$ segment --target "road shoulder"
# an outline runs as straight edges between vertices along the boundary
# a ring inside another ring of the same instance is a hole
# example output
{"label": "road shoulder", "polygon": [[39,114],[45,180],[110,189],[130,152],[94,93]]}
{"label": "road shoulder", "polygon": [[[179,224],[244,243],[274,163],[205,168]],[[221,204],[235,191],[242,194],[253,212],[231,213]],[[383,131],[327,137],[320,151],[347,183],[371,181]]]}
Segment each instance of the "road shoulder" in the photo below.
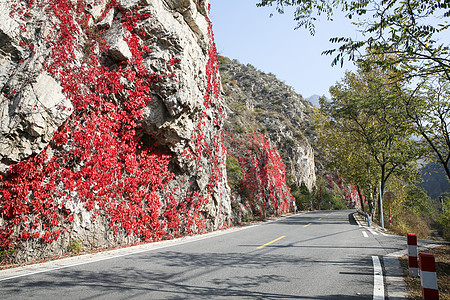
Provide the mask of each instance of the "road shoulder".
{"label": "road shoulder", "polygon": [[403,275],[403,271],[400,265],[398,258],[395,253],[383,256],[383,261],[385,272],[385,283],[388,299],[392,300],[403,299],[407,298],[408,295],[407,288]]}

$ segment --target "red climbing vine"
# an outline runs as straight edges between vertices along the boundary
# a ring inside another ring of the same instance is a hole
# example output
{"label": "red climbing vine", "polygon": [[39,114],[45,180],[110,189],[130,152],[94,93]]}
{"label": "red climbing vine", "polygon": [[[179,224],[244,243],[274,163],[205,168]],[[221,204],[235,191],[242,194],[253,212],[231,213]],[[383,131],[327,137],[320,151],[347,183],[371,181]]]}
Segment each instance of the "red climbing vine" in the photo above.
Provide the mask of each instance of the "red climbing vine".
{"label": "red climbing vine", "polygon": [[247,210],[262,218],[271,215],[276,215],[293,211],[293,197],[286,182],[285,166],[278,151],[268,140],[264,135],[254,133],[241,139],[236,137],[232,134],[228,133],[229,144],[234,144],[236,150],[232,154],[238,159],[243,175],[240,191],[243,203]]}
{"label": "red climbing vine", "polygon": [[[203,210],[214,192],[214,188],[223,181],[224,156],[223,135],[205,131],[205,122],[212,122],[220,130],[224,116],[220,96],[220,83],[214,42],[210,21],[209,26],[210,40],[207,70],[207,89],[204,100],[204,112],[201,113],[193,140],[194,151],[186,150],[185,157],[195,160],[202,173],[201,157],[210,160],[210,176],[206,196],[192,189],[182,200],[174,196],[174,175],[169,169],[171,156],[149,145],[152,141],[145,141],[140,132],[139,120],[142,116],[143,109],[151,100],[150,91],[154,82],[170,79],[175,73],[152,73],[145,67],[144,60],[151,51],[140,39],[145,34],[138,22],[151,16],[136,9],[124,10],[112,0],[103,11],[103,17],[111,9],[120,10],[120,25],[125,32],[124,39],[132,55],[128,61],[118,61],[114,67],[104,66],[101,53],[107,53],[108,48],[101,38],[104,28],[94,33],[89,24],[93,21],[84,1],[43,0],[39,1],[19,1],[14,4],[11,16],[20,21],[22,30],[26,30],[26,21],[35,8],[43,11],[54,29],[45,41],[50,47],[49,59],[45,62],[45,70],[59,81],[64,93],[73,105],[74,109],[71,115],[57,131],[49,145],[40,153],[11,167],[5,177],[0,179],[0,215],[3,221],[0,225],[0,249],[7,249],[24,240],[34,239],[49,243],[57,239],[78,216],[80,208],[91,212],[91,222],[100,217],[105,218],[114,233],[126,233],[144,241],[161,239],[206,230],[208,222]],[[180,59],[172,58],[167,63],[168,68],[180,63]],[[25,45],[32,53],[36,45]],[[79,42],[83,37],[86,43]],[[218,202],[219,212],[222,204]]]}

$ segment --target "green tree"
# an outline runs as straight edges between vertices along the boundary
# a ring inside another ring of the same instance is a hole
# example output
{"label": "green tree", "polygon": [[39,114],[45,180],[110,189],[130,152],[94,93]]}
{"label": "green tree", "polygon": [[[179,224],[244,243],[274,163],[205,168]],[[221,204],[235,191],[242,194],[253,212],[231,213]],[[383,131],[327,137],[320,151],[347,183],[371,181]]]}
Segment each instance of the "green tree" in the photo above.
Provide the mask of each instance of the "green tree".
{"label": "green tree", "polygon": [[296,204],[298,210],[306,210],[310,208],[310,202],[312,198],[311,194],[308,188],[303,181],[299,187],[294,181],[291,175],[287,180],[289,186],[291,190],[291,194],[292,194],[295,200]]}
{"label": "green tree", "polygon": [[449,99],[450,69],[450,50],[448,40],[450,9],[450,0],[264,0],[260,0],[256,6],[270,6],[275,5],[278,12],[283,13],[286,7],[295,7],[294,18],[298,23],[297,28],[306,27],[313,35],[315,31],[314,23],[322,16],[331,21],[336,11],[342,11],[361,33],[359,41],[348,37],[331,37],[330,42],[337,44],[336,48],[324,51],[322,53],[334,56],[332,64],[343,64],[344,59],[357,60],[362,58],[368,63],[367,56],[378,55],[378,59],[370,61],[369,65],[377,64],[381,67],[392,71],[390,76],[410,87],[409,93],[405,93],[405,99],[397,104],[414,124],[416,133],[429,148],[431,158],[442,166],[450,181],[450,171],[449,166],[450,156],[449,121],[450,103]]}
{"label": "green tree", "polygon": [[[372,212],[374,206],[373,191],[376,191],[377,182],[379,177],[375,163],[364,143],[358,143],[349,131],[337,130],[335,126],[336,122],[330,120],[329,116],[318,110],[313,116],[313,121],[315,129],[319,137],[317,141],[317,144],[323,153],[324,157],[328,157],[327,166],[329,170],[339,169],[340,176],[348,182],[355,184],[361,200],[365,196],[369,196],[369,211]],[[363,210],[365,210],[363,202],[361,203]],[[364,193],[365,190],[369,193]]]}
{"label": "green tree", "polygon": [[328,187],[328,184],[324,178],[319,177],[316,183],[316,187],[313,194],[311,198],[312,202],[312,209],[323,209],[338,210],[347,209],[347,203],[345,199],[344,193],[339,187],[335,185],[331,187]]}
{"label": "green tree", "polygon": [[404,99],[403,106],[406,115],[414,124],[415,131],[429,151],[427,155],[428,159],[439,164],[444,169],[448,179],[450,180],[450,109],[450,82],[440,77],[432,76],[426,76],[415,88],[409,92],[409,96]]}
{"label": "green tree", "polygon": [[415,185],[409,185],[407,188],[407,192],[406,197],[404,203],[404,207],[413,211],[416,215],[424,217],[428,217],[432,214],[431,201],[425,190]]}
{"label": "green tree", "polygon": [[[381,183],[381,193],[385,190],[386,183],[390,176],[415,173],[413,164],[422,154],[418,145],[412,138],[413,129],[399,106],[404,96],[402,87],[397,82],[393,81],[389,71],[375,67],[369,70],[366,65],[359,63],[357,73],[347,72],[343,80],[330,88],[332,102],[321,101],[321,112],[330,119],[328,126],[320,136],[322,143],[328,147],[332,162],[340,167],[341,172],[347,175],[351,181],[357,180],[374,188],[374,175]],[[358,166],[363,169],[366,167],[371,176],[364,176],[357,170]]]}

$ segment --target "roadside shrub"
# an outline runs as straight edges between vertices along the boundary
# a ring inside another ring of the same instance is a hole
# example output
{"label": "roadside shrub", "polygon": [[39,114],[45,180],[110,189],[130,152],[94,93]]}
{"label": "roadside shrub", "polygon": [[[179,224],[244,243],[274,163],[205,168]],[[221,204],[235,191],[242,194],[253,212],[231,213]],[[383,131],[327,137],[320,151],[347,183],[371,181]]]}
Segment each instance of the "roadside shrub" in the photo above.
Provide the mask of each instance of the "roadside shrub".
{"label": "roadside shrub", "polygon": [[316,182],[317,187],[312,197],[313,201],[313,208],[315,209],[332,210],[336,210],[347,209],[347,203],[345,199],[344,192],[338,188],[334,183],[332,188],[328,188],[327,184],[323,178],[318,178],[317,183]]}
{"label": "roadside shrub", "polygon": [[298,190],[293,193],[292,193],[295,199],[296,205],[298,210],[309,210],[310,206],[310,199],[311,199],[309,195],[305,195],[300,193],[299,190]]}
{"label": "roadside shrub", "polygon": [[267,219],[263,216],[258,215],[254,215],[247,213],[245,213],[242,218],[242,221],[245,223],[253,222],[258,221],[264,221]]}
{"label": "roadside shrub", "polygon": [[413,210],[405,208],[401,208],[393,214],[393,225],[391,228],[393,231],[401,235],[406,235],[409,233],[415,233],[418,238],[429,238],[432,231],[430,227],[430,222],[424,218],[416,214]]}
{"label": "roadside shrub", "polygon": [[404,207],[409,210],[411,210],[418,216],[428,218],[432,215],[431,203],[431,199],[427,194],[425,190],[415,185],[408,185],[406,192],[406,197],[404,203]]}
{"label": "roadside shrub", "polygon": [[0,250],[0,264],[4,264],[9,263],[13,253],[14,253],[14,249],[13,248],[9,248],[9,249]]}
{"label": "roadside shrub", "polygon": [[297,209],[297,210],[302,211],[307,210],[311,207],[310,203],[312,195],[307,187],[303,181],[300,186],[298,186],[291,175],[288,175],[286,180],[291,191],[292,196],[294,197]]}
{"label": "roadside shrub", "polygon": [[67,248],[68,252],[69,252],[76,255],[81,253],[82,251],[82,246],[81,241],[75,239],[70,241],[68,246]]}
{"label": "roadside shrub", "polygon": [[443,237],[445,239],[450,242],[450,195],[448,195],[444,197],[443,209],[444,209],[445,214],[441,214],[438,220],[438,221],[441,226],[441,230],[440,230]]}
{"label": "roadside shrub", "polygon": [[[343,210],[348,208],[347,205],[346,201],[344,197],[341,192],[336,192],[336,190],[333,190],[332,196],[331,199],[328,204],[330,205],[330,209],[335,210]],[[331,201],[331,205],[330,203]]]}
{"label": "roadside shrub", "polygon": [[230,155],[227,155],[226,167],[228,180],[230,187],[233,191],[238,191],[241,181],[243,178],[243,172],[238,160],[234,157]]}

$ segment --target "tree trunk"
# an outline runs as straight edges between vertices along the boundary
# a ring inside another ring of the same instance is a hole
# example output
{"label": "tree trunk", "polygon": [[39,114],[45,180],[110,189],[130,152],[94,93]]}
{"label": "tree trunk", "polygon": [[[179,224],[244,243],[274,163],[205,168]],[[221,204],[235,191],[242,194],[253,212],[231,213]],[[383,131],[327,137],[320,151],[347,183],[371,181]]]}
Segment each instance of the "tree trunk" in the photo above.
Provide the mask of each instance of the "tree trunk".
{"label": "tree trunk", "polygon": [[381,221],[383,208],[382,205],[382,197],[384,193],[385,186],[387,178],[386,177],[386,170],[384,164],[381,168],[381,187],[379,193],[378,202],[379,200],[379,218],[380,226],[382,222]]}
{"label": "tree trunk", "polygon": [[358,185],[356,185],[356,187],[360,200],[361,206],[361,210],[364,211],[365,211],[364,206],[364,200],[360,189]]}

